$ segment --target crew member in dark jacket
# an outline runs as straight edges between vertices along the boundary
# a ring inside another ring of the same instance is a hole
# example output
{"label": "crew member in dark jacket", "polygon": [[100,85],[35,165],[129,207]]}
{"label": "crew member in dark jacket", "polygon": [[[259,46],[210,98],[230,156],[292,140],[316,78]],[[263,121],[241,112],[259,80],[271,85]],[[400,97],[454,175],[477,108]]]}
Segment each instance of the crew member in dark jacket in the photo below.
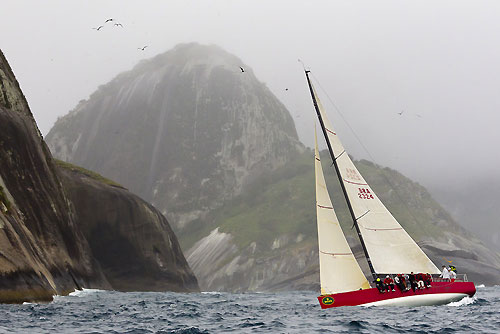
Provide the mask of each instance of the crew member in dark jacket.
{"label": "crew member in dark jacket", "polygon": [[411,272],[409,276],[410,284],[413,291],[415,292],[418,287],[416,280],[416,278],[413,272]]}
{"label": "crew member in dark jacket", "polygon": [[380,293],[384,293],[385,291],[385,284],[380,280],[382,279],[378,278],[373,282],[377,285],[376,286]]}

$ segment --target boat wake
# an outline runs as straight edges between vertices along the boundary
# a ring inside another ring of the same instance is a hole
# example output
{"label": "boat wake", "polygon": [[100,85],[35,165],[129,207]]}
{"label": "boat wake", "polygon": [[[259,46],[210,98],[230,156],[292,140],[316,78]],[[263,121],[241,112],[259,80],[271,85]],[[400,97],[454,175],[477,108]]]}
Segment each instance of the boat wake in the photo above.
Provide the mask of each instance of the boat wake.
{"label": "boat wake", "polygon": [[470,297],[468,296],[456,302],[452,302],[448,304],[445,305],[448,306],[452,306],[456,307],[470,305],[476,303],[477,299],[476,296]]}

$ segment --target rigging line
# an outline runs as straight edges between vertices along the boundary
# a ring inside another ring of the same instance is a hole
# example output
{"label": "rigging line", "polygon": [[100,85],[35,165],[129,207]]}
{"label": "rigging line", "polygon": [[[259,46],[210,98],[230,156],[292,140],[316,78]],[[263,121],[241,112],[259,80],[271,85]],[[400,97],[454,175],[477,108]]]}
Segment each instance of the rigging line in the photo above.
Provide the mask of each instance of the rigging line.
{"label": "rigging line", "polygon": [[314,78],[316,82],[323,92],[327,97],[330,102],[346,124],[353,134],[362,147],[370,157],[373,161],[374,161],[367,149],[363,144],[362,142],[354,130],[350,125],[349,123],[340,111],[340,110],[330,97],[327,92],[321,85],[319,81],[313,73],[311,72],[313,78]]}
{"label": "rigging line", "polygon": [[[363,217],[371,211],[369,210],[366,211],[366,212],[357,218],[356,217],[356,221],[357,221]],[[352,230],[355,226],[354,221],[353,224],[351,228]]]}
{"label": "rigging line", "polygon": [[[322,91],[326,96],[337,112],[341,117],[365,152],[374,164],[376,164],[375,160],[354,130],[346,119],[343,115],[340,110],[331,98],[327,92],[321,85],[317,77],[311,72],[310,72],[312,76]],[[388,183],[395,192],[399,200],[405,207],[410,216],[413,218],[414,222],[418,224],[419,220],[414,216],[407,203],[403,200],[401,195],[398,191],[396,186],[392,183],[382,170],[379,170],[379,172],[387,183]]]}
{"label": "rigging line", "polygon": [[306,71],[306,67],[304,63],[303,63],[301,59],[298,59],[298,63],[299,61],[302,65],[304,71]]}
{"label": "rigging line", "polygon": [[[339,157],[340,159],[340,155],[341,157],[345,152],[345,150],[343,150],[336,158],[335,156],[335,162]],[[332,167],[334,163],[332,160],[332,165],[329,167]]]}

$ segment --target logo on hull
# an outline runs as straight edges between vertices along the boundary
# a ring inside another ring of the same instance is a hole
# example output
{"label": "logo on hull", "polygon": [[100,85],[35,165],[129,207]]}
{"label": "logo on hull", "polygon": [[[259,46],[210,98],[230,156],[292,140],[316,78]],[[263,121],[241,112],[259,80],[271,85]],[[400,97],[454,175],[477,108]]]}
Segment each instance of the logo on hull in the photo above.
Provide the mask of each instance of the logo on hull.
{"label": "logo on hull", "polygon": [[331,296],[327,296],[322,298],[322,303],[325,305],[330,305],[334,303],[334,298],[330,297]]}

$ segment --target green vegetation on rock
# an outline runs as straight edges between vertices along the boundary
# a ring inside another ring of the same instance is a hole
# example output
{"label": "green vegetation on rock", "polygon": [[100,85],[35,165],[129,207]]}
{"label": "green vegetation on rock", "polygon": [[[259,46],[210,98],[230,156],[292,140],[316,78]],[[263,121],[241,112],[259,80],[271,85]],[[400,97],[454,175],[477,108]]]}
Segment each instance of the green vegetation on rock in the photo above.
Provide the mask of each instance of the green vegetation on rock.
{"label": "green vegetation on rock", "polygon": [[60,167],[66,169],[73,171],[76,171],[89,177],[95,180],[108,185],[126,189],[125,188],[125,187],[109,179],[108,179],[97,173],[86,169],[82,167],[74,165],[73,164],[56,159],[54,159],[55,164]]}
{"label": "green vegetation on rock", "polygon": [[[186,251],[196,242],[218,226],[222,232],[233,234],[235,244],[242,250],[255,240],[261,251],[270,250],[274,240],[284,235],[294,236],[303,235],[303,242],[310,240],[315,241],[317,237],[315,204],[313,151],[307,151],[285,166],[256,180],[244,189],[241,195],[228,202],[221,208],[212,213],[209,224],[196,225],[180,233],[181,243]],[[366,160],[356,161],[358,168],[390,211],[417,242],[429,238],[439,238],[444,234],[439,226],[440,220],[451,221],[451,217],[435,202],[424,188],[395,171],[388,168],[382,168]],[[330,162],[325,156],[324,168],[325,176],[336,212],[346,234],[355,236],[351,229],[352,223],[335,174]]]}

